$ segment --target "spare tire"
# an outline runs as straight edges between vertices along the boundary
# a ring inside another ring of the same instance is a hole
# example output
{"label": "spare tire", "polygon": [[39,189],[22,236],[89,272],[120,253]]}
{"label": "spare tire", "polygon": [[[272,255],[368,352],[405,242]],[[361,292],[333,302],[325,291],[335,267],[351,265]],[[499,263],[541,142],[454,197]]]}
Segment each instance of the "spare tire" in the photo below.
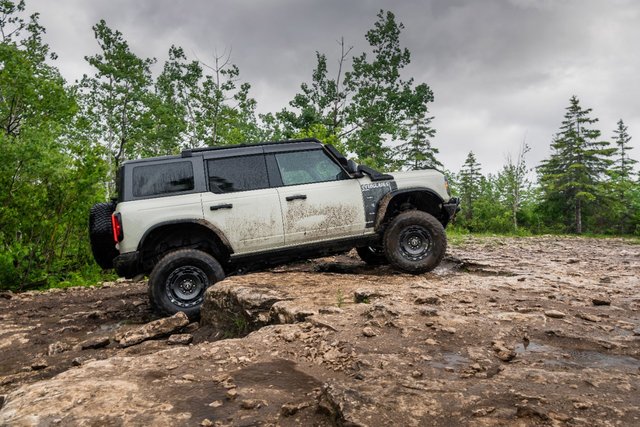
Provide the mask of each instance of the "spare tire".
{"label": "spare tire", "polygon": [[92,252],[95,260],[100,267],[104,269],[108,269],[113,268],[113,259],[120,254],[115,247],[115,243],[113,239],[113,234],[111,218],[117,204],[113,203],[97,203],[91,207],[89,219],[89,234]]}

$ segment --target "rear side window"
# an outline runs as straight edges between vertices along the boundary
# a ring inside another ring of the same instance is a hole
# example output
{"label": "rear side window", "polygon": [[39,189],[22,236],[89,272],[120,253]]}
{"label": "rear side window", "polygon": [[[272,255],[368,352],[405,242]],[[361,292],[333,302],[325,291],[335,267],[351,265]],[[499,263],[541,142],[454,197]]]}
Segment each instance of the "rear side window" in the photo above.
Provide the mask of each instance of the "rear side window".
{"label": "rear side window", "polygon": [[239,191],[244,191],[268,188],[269,184],[265,159],[263,155],[253,155],[249,156],[235,157],[208,160],[207,163],[209,186],[210,191],[217,193],[225,193]]}
{"label": "rear side window", "polygon": [[132,192],[134,197],[144,197],[162,195],[188,191],[194,189],[194,176],[192,162],[175,162],[173,163],[167,163],[139,166],[134,167],[132,172],[133,190]]}

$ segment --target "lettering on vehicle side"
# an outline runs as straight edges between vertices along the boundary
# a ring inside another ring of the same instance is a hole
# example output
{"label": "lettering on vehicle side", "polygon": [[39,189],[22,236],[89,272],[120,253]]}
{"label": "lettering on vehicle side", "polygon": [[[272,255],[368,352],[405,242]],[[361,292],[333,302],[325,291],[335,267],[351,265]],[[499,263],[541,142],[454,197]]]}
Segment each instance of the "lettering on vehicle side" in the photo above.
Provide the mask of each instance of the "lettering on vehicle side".
{"label": "lettering on vehicle side", "polygon": [[394,179],[389,181],[375,182],[363,184],[361,186],[365,211],[366,228],[370,228],[373,227],[375,221],[378,203],[386,194],[397,189],[397,185]]}

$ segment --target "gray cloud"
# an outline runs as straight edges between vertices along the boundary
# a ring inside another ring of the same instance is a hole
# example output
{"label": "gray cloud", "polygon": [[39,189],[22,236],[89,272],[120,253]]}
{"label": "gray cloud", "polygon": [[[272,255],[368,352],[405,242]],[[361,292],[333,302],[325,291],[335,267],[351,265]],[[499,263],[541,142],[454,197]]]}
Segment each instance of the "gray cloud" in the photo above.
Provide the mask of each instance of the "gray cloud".
{"label": "gray cloud", "polygon": [[[432,86],[436,99],[432,109],[437,136],[434,142],[441,151],[440,158],[449,169],[457,170],[470,150],[474,151],[487,172],[498,171],[507,152],[515,153],[524,137],[532,148],[527,162],[533,166],[548,155],[551,138],[557,132],[570,96],[576,94],[585,107],[591,107],[605,138],[610,137],[618,119],[623,117],[634,139],[635,148],[640,146],[640,89],[637,83],[640,55],[634,43],[640,39],[640,3],[630,0],[601,1],[593,0],[500,0],[362,1],[232,0],[210,1],[143,0],[137,1],[29,0],[27,7],[41,12],[41,21],[48,31],[47,40],[60,57],[56,64],[70,82],[91,70],[82,58],[98,51],[90,27],[101,18],[123,33],[136,54],[164,61],[170,44],[182,45],[189,54],[207,62],[217,52],[232,48],[232,61],[240,67],[242,77],[251,83],[260,111],[274,111],[284,107],[296,92],[301,82],[308,80],[315,62],[315,50],[326,52],[332,62],[338,59],[338,40],[342,35],[356,53],[366,49],[364,34],[371,26],[379,9],[391,9],[405,25],[401,40],[412,52],[412,63],[406,73]],[[640,148],[633,153],[640,158]]]}

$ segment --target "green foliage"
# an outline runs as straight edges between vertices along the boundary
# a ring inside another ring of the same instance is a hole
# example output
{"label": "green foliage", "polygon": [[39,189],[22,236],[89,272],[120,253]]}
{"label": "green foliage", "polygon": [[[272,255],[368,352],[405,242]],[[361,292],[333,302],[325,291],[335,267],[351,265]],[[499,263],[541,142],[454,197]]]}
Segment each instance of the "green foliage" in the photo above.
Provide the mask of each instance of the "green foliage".
{"label": "green foliage", "polygon": [[[382,169],[398,167],[413,169],[444,166],[436,159],[435,134],[429,108],[435,97],[429,86],[405,76],[412,56],[399,40],[404,27],[391,12],[380,11],[372,28],[365,35],[369,50],[351,57],[352,48],[340,40],[340,56],[334,64],[318,51],[310,82],[303,82],[286,109],[256,116],[256,101],[250,96],[251,84],[241,81],[239,68],[231,63],[230,52],[214,56],[212,64],[189,59],[181,47],[171,46],[161,71],[152,74],[155,59],[141,57],[132,51],[124,35],[101,20],[93,28],[99,51],[85,58],[95,71],[70,88],[53,64],[56,56],[44,42],[38,13],[25,18],[25,1],[0,0],[0,260],[0,288],[22,290],[36,287],[89,285],[114,275],[101,271],[92,260],[87,234],[88,210],[93,203],[109,199],[114,194],[113,179],[117,165],[129,158],[177,153],[182,148],[222,145],[262,140],[314,137],[356,157],[358,162]],[[613,144],[601,140],[599,131],[591,128],[598,121],[572,97],[561,127],[552,144],[552,155],[538,168],[539,184],[529,182],[525,158],[528,148],[524,143],[515,160],[509,156],[498,174],[484,176],[472,151],[458,174],[446,172],[453,193],[461,196],[463,211],[449,232],[451,244],[463,241],[467,232],[523,234],[571,231],[640,235],[640,184],[630,152],[631,135],[621,119],[613,133]],[[234,319],[236,334],[247,330],[243,319]],[[345,302],[340,289],[335,296],[339,306]]]}
{"label": "green foliage", "polygon": [[155,59],[141,59],[131,51],[122,33],[108,27],[105,21],[101,20],[93,28],[95,38],[102,52],[84,58],[96,71],[92,77],[84,76],[78,86],[81,113],[86,121],[87,140],[93,139],[105,147],[107,152],[106,160],[110,167],[105,182],[108,196],[112,195],[115,171],[120,163],[128,158],[135,158],[140,152],[147,155],[158,154],[157,147],[149,147],[147,136],[156,124],[150,106],[153,100],[150,94],[152,79],[150,68]]}
{"label": "green foliage", "polygon": [[525,159],[525,155],[531,149],[523,142],[515,162],[509,154],[507,157],[507,161],[498,175],[495,182],[497,189],[498,200],[501,205],[509,210],[509,215],[511,220],[513,231],[517,231],[518,227],[518,217],[521,211],[522,206],[527,200],[531,185],[527,177],[527,169]]}
{"label": "green foliage", "polygon": [[617,122],[617,127],[614,131],[614,142],[616,145],[616,150],[615,154],[617,158],[611,171],[624,180],[629,180],[633,179],[634,174],[633,167],[638,162],[630,157],[628,152],[634,148],[629,146],[632,137],[629,135],[627,126],[624,123],[622,119]]}
{"label": "green foliage", "polygon": [[346,152],[346,148],[341,140],[330,129],[325,126],[321,124],[313,124],[306,130],[301,131],[295,134],[293,138],[315,138],[324,143],[333,145],[338,151],[342,152]]}
{"label": "green foliage", "polygon": [[89,207],[101,193],[99,182],[105,170],[99,157],[89,149],[70,141],[77,105],[74,92],[67,87],[56,69],[44,62],[48,58],[54,58],[47,45],[42,43],[43,28],[37,23],[37,15],[33,15],[28,22],[20,17],[24,4],[5,1],[0,4],[0,23],[4,37],[0,47],[0,114],[2,118],[0,136],[0,244],[0,288],[22,289],[48,284],[50,278],[70,270],[81,270],[90,258],[86,238],[87,212]]}
{"label": "green foliage", "polygon": [[239,67],[230,63],[230,52],[214,57],[214,62],[211,66],[196,60],[189,61],[182,48],[172,46],[169,51],[169,58],[156,82],[156,92],[163,99],[173,116],[169,122],[173,124],[174,131],[170,139],[179,146],[186,148],[244,143],[260,139],[261,133],[255,115],[256,101],[249,96],[250,83],[239,83],[240,77]]}
{"label": "green foliage", "polygon": [[353,58],[352,71],[346,73],[345,82],[347,89],[352,95],[350,104],[346,108],[348,126],[347,145],[356,155],[360,162],[374,167],[383,168],[392,161],[392,151],[383,143],[388,139],[394,140],[403,134],[407,122],[423,116],[427,109],[427,104],[433,101],[433,93],[425,83],[415,86],[412,78],[405,80],[401,78],[401,72],[410,62],[410,51],[400,46],[400,33],[404,26],[396,21],[395,16],[392,12],[381,11],[377,15],[378,19],[365,36],[372,50],[372,59],[365,52]]}
{"label": "green foliage", "polygon": [[549,159],[544,160],[538,169],[540,174],[540,182],[545,198],[545,203],[562,205],[561,216],[569,228],[579,234],[583,232],[583,216],[588,217],[599,203],[601,196],[602,184],[605,173],[613,161],[609,158],[616,150],[609,147],[609,142],[600,140],[600,131],[589,127],[599,120],[590,118],[591,109],[584,109],[580,106],[578,98],[574,96],[570,99],[570,105],[567,109],[561,128],[551,145],[552,153]]}
{"label": "green foliage", "polygon": [[294,111],[283,110],[278,115],[287,129],[287,133],[300,132],[304,133],[316,126],[322,126],[326,129],[328,134],[332,135],[336,138],[342,124],[341,112],[339,108],[340,104],[345,98],[345,93],[340,91],[340,77],[333,79],[328,76],[328,72],[326,55],[316,52],[317,65],[313,71],[311,84],[301,83],[301,93],[296,94],[290,104]]}
{"label": "green foliage", "polygon": [[336,305],[339,309],[340,308],[344,305],[345,301],[345,297],[343,292],[341,288],[339,288],[336,292]]}
{"label": "green foliage", "polygon": [[[577,99],[573,96],[560,131],[552,143],[552,155],[538,169],[540,180],[539,185],[529,182],[525,156],[529,149],[527,145],[523,144],[515,161],[509,155],[505,164],[497,175],[483,176],[474,155],[470,153],[460,173],[449,181],[454,192],[462,198],[463,213],[456,221],[455,227],[462,230],[513,234],[579,232],[629,235],[639,233],[640,217],[640,191],[633,168],[635,161],[629,157],[629,133],[621,120],[613,134],[618,148],[611,148],[607,141],[601,141],[599,132],[589,127],[598,120],[589,117],[591,110],[582,110]],[[617,156],[615,163],[611,156]]]}
{"label": "green foliage", "polygon": [[[402,72],[410,62],[410,51],[400,45],[400,33],[404,27],[391,12],[379,11],[374,27],[365,34],[370,50],[353,57],[350,70],[346,70],[348,56],[352,49],[345,47],[344,40],[340,41],[341,50],[336,73],[331,77],[326,55],[316,52],[317,65],[312,73],[311,83],[301,83],[300,93],[296,94],[290,104],[293,110],[284,109],[276,114],[262,116],[270,135],[286,137],[309,133],[314,126],[323,126],[332,137],[354,155],[359,163],[382,169],[399,166],[415,169],[440,164],[434,156],[438,152],[430,143],[435,131],[429,126],[432,119],[428,113],[428,104],[433,101],[433,93],[427,84],[415,84],[413,78],[403,79]],[[395,150],[389,143],[398,141],[409,141]]]}
{"label": "green foliage", "polygon": [[402,166],[410,170],[417,170],[431,168],[440,168],[444,165],[435,158],[439,150],[431,145],[431,139],[435,137],[436,130],[429,126],[433,117],[425,117],[426,109],[419,114],[413,117],[403,135],[404,138],[409,140],[397,147],[397,153]]}
{"label": "green foliage", "polygon": [[473,219],[474,215],[475,202],[478,200],[483,179],[483,177],[480,171],[480,165],[477,161],[473,152],[469,152],[462,168],[457,178],[458,193],[461,199],[462,205],[464,206],[463,217],[469,225]]}

